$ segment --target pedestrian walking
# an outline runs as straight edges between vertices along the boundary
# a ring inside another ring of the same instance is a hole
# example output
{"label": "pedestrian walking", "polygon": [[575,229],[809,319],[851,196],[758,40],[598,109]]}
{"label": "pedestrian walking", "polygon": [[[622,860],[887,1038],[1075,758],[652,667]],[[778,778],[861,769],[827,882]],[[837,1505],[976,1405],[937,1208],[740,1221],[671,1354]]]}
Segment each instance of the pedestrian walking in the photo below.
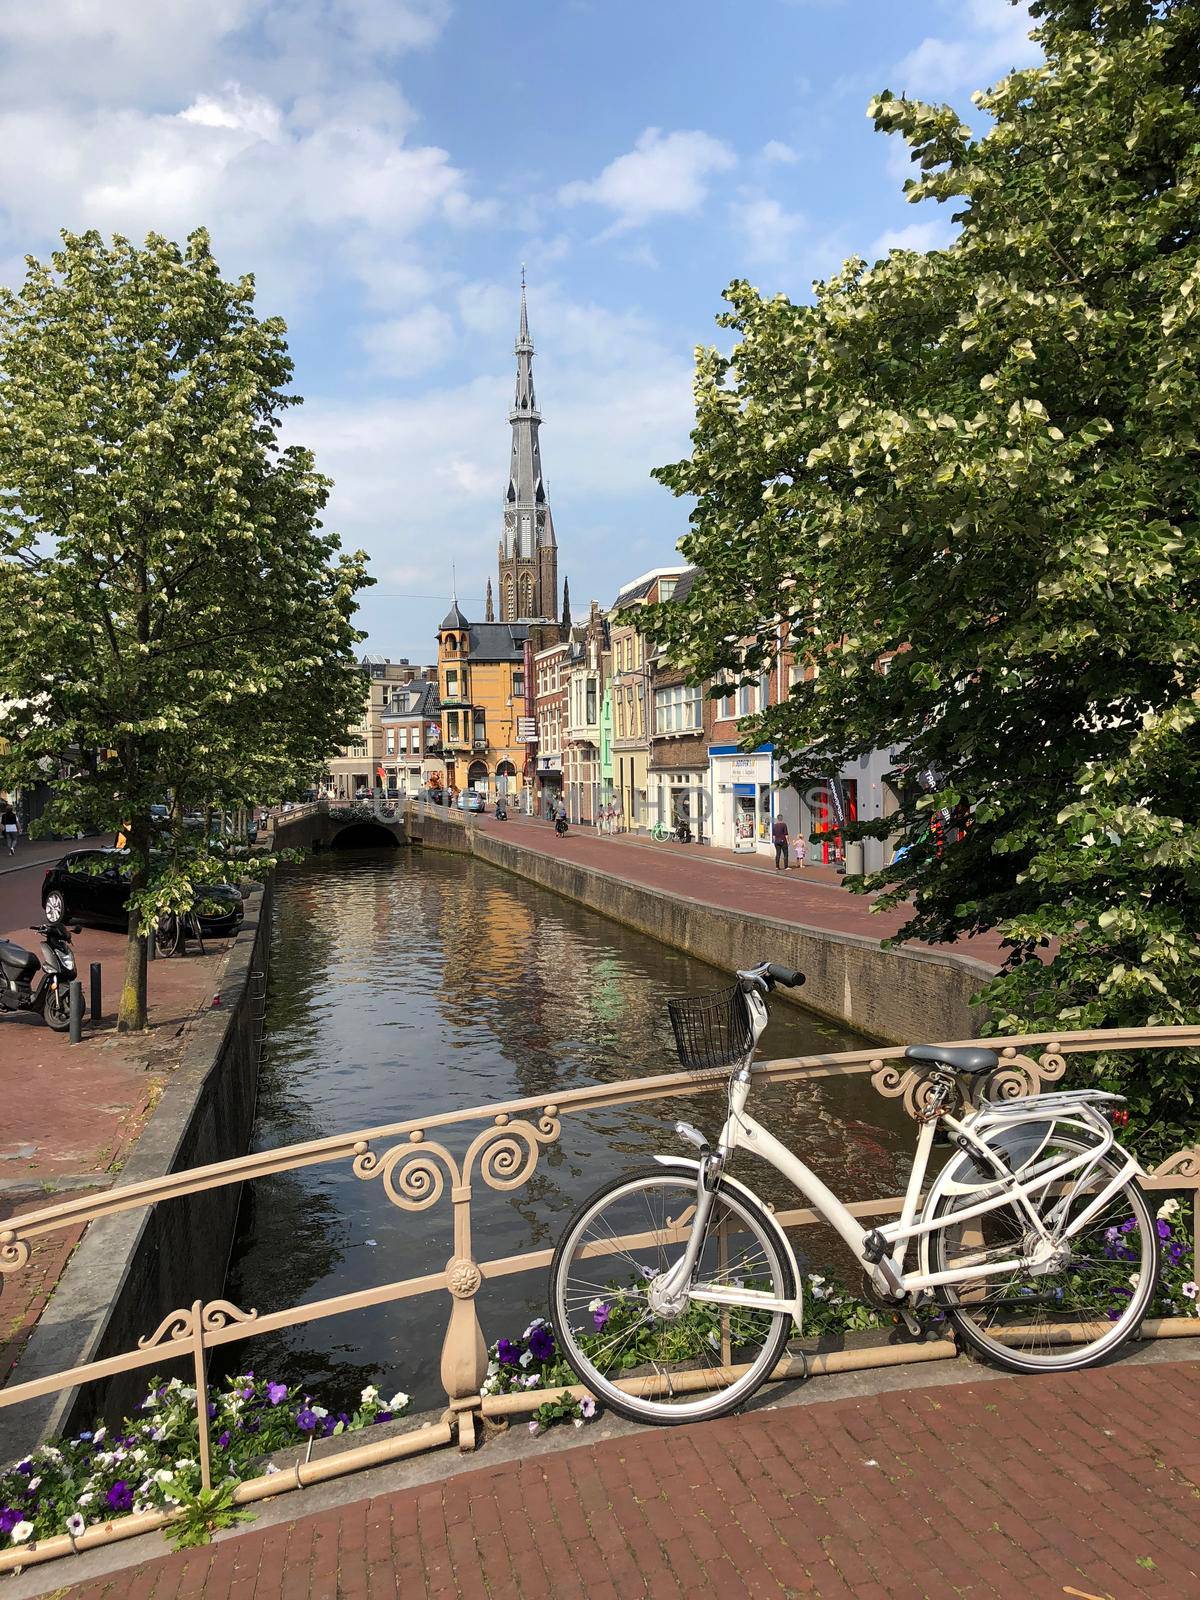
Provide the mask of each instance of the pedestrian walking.
{"label": "pedestrian walking", "polygon": [[789,837],[787,824],[782,817],[776,817],[772,827],[771,835],[775,853],[775,871],[786,871],[788,867]]}
{"label": "pedestrian walking", "polygon": [[3,831],[4,841],[11,857],[15,855],[19,832],[19,823],[17,815],[10,802],[4,802],[3,807],[0,811],[0,827]]}
{"label": "pedestrian walking", "polygon": [[793,840],[793,852],[795,860],[795,864],[798,869],[803,869],[806,863],[807,843],[802,833],[798,831]]}

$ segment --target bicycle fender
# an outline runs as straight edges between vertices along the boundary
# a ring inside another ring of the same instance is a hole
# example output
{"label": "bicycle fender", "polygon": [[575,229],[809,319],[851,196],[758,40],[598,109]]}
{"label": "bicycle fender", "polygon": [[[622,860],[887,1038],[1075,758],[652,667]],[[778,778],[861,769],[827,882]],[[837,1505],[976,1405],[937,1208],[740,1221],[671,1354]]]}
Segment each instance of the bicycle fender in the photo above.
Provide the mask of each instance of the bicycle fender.
{"label": "bicycle fender", "polygon": [[[720,1179],[720,1186],[730,1188],[752,1203],[760,1211],[772,1230],[781,1253],[791,1267],[796,1291],[795,1298],[789,1308],[798,1329],[802,1329],[803,1289],[803,1278],[794,1251],[784,1231],[760,1197],[746,1185],[723,1173]],[[654,1160],[659,1165],[668,1168],[683,1169],[698,1182],[701,1163],[697,1160],[677,1156],[655,1155]]]}

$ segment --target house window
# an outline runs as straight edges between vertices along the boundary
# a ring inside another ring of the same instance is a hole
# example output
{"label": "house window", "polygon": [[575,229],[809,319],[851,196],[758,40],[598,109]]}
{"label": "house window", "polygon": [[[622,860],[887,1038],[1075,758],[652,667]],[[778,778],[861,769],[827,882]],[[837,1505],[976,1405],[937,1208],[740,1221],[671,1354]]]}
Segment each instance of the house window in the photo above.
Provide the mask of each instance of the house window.
{"label": "house window", "polygon": [[395,752],[395,730],[389,728],[386,732],[386,753],[392,756]]}
{"label": "house window", "polygon": [[401,728],[398,732],[398,750],[400,754],[407,754],[408,748],[408,728]]}
{"label": "house window", "polygon": [[525,679],[523,671],[519,671],[513,673],[512,686],[513,697],[525,698]]}
{"label": "house window", "polygon": [[458,743],[460,732],[460,714],[457,712],[449,712],[447,715],[447,737],[453,743]]}
{"label": "house window", "polygon": [[446,689],[447,697],[454,699],[458,698],[458,689],[459,675],[457,669],[450,669],[446,671]]}
{"label": "house window", "polygon": [[473,728],[473,741],[482,743],[486,741],[485,719],[483,712],[476,712],[474,715]]}
{"label": "house window", "polygon": [[655,693],[655,712],[654,731],[658,734],[667,734],[699,731],[701,724],[701,690],[697,687],[680,684],[657,689]]}
{"label": "house window", "polygon": [[586,697],[585,724],[592,725],[597,721],[597,700],[598,686],[596,680],[589,678],[586,683],[585,693]]}

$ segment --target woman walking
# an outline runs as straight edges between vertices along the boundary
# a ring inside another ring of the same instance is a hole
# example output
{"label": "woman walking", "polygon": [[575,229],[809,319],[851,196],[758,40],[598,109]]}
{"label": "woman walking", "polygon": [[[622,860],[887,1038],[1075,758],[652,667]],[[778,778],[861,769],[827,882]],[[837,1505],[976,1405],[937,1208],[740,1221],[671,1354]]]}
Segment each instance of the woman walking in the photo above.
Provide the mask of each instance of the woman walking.
{"label": "woman walking", "polygon": [[10,856],[15,856],[16,846],[19,833],[19,824],[17,815],[11,803],[5,800],[0,811],[0,828],[3,832],[4,840]]}

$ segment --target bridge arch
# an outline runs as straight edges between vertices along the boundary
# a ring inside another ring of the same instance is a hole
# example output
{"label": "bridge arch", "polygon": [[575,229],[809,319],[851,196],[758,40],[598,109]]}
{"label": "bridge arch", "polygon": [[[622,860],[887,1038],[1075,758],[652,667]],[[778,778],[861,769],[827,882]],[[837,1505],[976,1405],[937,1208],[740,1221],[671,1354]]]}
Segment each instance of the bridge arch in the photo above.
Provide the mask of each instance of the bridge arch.
{"label": "bridge arch", "polygon": [[329,848],[334,850],[384,848],[398,848],[399,842],[396,830],[379,821],[369,820],[357,820],[340,827],[330,838]]}

